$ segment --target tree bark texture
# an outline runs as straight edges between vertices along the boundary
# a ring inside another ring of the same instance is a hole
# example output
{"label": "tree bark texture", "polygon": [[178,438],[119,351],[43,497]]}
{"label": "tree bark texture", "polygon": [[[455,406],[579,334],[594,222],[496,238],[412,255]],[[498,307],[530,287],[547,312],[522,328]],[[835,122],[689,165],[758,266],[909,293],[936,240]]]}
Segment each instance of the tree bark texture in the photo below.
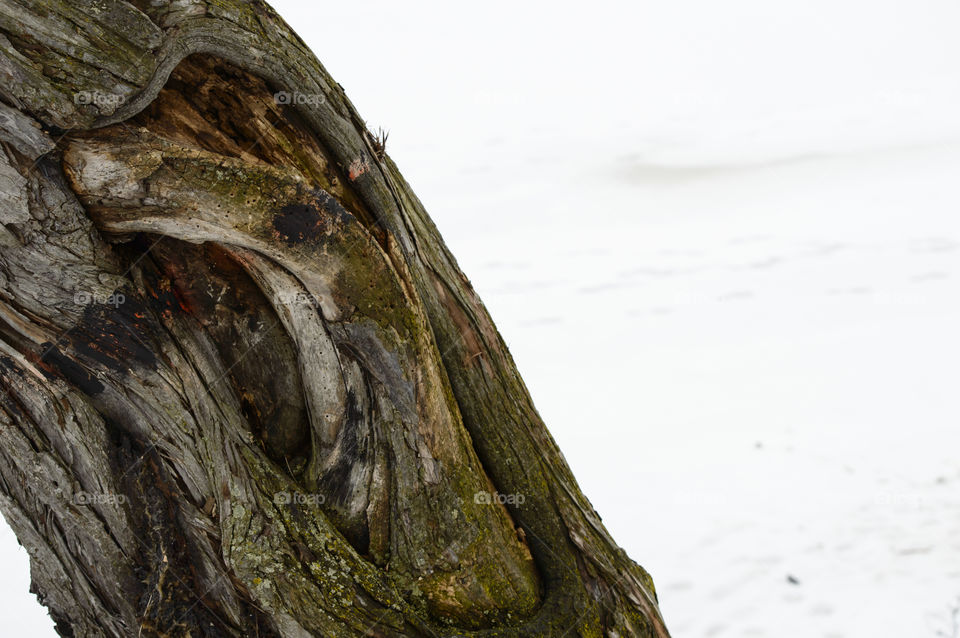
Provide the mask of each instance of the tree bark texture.
{"label": "tree bark texture", "polygon": [[253,0],[0,0],[0,508],[31,556],[33,588],[64,636],[478,636],[667,637],[650,577],[615,544],[577,484],[541,419],[492,320],[412,191],[344,94],[302,42],[266,4]]}

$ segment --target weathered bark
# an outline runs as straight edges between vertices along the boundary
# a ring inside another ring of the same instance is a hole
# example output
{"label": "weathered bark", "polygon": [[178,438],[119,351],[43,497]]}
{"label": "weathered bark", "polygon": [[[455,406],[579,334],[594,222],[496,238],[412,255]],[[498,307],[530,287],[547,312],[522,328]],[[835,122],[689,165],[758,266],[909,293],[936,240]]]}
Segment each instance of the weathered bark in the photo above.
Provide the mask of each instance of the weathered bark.
{"label": "weathered bark", "polygon": [[[335,82],[272,9],[258,1],[0,0],[0,459],[0,508],[31,555],[34,589],[66,636],[666,636],[650,577],[614,543],[574,479],[534,407],[499,334],[418,200]],[[307,97],[285,105],[276,91]]]}

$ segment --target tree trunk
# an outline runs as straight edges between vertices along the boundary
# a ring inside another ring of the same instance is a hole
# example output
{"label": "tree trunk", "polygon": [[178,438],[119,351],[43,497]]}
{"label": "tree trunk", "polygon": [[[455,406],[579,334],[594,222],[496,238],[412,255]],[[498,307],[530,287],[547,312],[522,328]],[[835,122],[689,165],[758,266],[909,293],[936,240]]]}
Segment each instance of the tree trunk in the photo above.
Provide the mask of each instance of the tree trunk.
{"label": "tree trunk", "polygon": [[345,96],[301,41],[266,4],[253,0],[0,0],[0,463],[0,508],[31,556],[33,588],[64,636],[572,636],[667,637],[650,577],[613,542],[550,438],[492,321],[412,191]]}

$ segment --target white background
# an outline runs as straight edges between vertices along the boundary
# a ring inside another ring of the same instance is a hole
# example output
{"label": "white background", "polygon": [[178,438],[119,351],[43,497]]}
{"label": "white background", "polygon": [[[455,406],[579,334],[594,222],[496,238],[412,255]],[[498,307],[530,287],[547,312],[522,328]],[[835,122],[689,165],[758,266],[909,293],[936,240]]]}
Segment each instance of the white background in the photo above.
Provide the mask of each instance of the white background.
{"label": "white background", "polygon": [[[952,635],[948,615],[960,602],[960,401],[956,385],[960,372],[960,4],[944,0],[727,0],[544,2],[290,2],[274,3],[342,85],[370,124],[390,129],[388,149],[425,204],[499,324],[537,403],[585,490],[617,540],[654,575],[666,620],[675,637],[871,638]],[[6,568],[0,592],[5,635],[52,635],[49,621],[29,594],[27,561],[9,531],[0,532],[0,559]]]}

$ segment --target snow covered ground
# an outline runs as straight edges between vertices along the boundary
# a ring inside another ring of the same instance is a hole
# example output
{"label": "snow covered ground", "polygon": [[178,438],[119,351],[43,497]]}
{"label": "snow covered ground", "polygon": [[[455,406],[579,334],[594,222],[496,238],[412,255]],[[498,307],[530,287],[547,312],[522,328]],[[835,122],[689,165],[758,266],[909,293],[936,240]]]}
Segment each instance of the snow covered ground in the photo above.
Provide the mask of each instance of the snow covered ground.
{"label": "snow covered ground", "polygon": [[[339,80],[372,126],[391,129],[389,151],[414,186],[496,319],[543,414],[584,488],[617,540],[653,574],[668,625],[676,637],[862,638],[952,635],[950,613],[960,602],[960,336],[960,5],[946,0],[678,1],[559,3],[494,1],[468,8],[450,2],[318,4],[286,0],[274,3]],[[27,594],[26,560],[7,531],[0,532],[0,559],[7,569],[0,591],[0,618],[8,635],[53,635],[42,611]]]}

